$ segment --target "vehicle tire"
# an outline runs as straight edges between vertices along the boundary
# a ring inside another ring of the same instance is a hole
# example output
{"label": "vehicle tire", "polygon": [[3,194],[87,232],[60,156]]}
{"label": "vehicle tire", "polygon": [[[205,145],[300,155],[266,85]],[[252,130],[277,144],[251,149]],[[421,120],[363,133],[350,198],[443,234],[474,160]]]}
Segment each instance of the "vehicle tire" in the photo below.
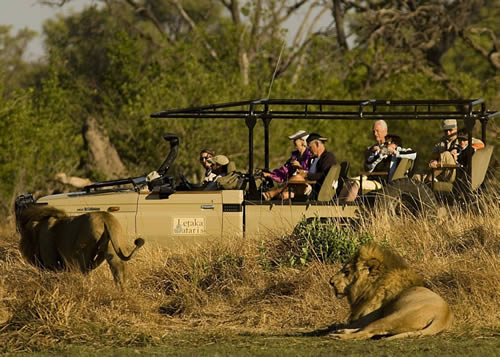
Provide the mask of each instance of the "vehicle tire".
{"label": "vehicle tire", "polygon": [[382,192],[377,195],[377,205],[379,209],[388,209],[392,214],[400,215],[406,212],[416,216],[424,212],[432,212],[436,211],[438,207],[438,203],[432,190],[426,185],[422,183],[414,181],[408,178],[404,178],[392,182],[386,185],[382,191]]}

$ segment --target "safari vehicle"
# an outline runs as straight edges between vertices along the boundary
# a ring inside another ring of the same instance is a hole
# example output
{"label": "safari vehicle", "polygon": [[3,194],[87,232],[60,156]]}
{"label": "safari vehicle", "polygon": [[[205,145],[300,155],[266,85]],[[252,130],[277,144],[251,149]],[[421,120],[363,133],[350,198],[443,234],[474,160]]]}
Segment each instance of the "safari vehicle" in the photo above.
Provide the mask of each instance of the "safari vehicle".
{"label": "safari vehicle", "polygon": [[85,187],[83,191],[45,196],[36,200],[29,194],[18,197],[15,208],[21,208],[28,204],[49,204],[74,215],[95,211],[111,211],[119,220],[131,239],[140,236],[148,242],[167,247],[177,244],[198,242],[212,238],[291,232],[301,219],[317,218],[338,221],[345,225],[360,218],[360,206],[369,201],[360,200],[354,203],[339,205],[333,183],[347,177],[348,163],[343,163],[332,167],[316,198],[265,201],[260,197],[265,184],[260,184],[254,169],[254,128],[260,120],[264,127],[264,168],[269,169],[270,121],[283,119],[328,120],[423,120],[464,119],[471,139],[472,129],[478,120],[482,126],[482,137],[485,142],[487,121],[500,113],[487,111],[483,100],[424,100],[402,101],[377,100],[355,101],[279,99],[262,99],[164,111],[152,114],[152,118],[167,118],[224,119],[240,120],[248,127],[248,169],[236,189],[207,191],[190,184],[181,174],[179,185],[169,174],[169,170],[177,155],[180,140],[175,134],[165,134],[164,139],[170,143],[170,152],[159,168],[151,175],[95,183]]}

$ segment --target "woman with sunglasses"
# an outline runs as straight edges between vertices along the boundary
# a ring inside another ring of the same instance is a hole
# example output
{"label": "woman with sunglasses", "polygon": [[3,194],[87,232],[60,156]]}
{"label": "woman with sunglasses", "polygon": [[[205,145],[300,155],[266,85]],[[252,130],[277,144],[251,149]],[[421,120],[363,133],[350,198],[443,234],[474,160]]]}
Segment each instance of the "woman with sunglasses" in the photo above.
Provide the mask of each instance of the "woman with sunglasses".
{"label": "woman with sunglasses", "polygon": [[204,176],[202,181],[202,185],[205,185],[214,180],[217,175],[216,174],[212,172],[212,164],[210,160],[214,155],[215,157],[215,152],[211,150],[207,149],[203,149],[200,153],[200,158],[199,156],[200,164],[204,167],[205,171]]}

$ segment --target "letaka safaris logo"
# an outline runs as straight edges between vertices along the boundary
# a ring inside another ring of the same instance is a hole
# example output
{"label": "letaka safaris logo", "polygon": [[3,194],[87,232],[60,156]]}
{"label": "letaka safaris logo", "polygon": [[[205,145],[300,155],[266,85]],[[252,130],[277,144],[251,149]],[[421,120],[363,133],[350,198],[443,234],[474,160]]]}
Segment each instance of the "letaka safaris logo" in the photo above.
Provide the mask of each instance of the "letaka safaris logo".
{"label": "letaka safaris logo", "polygon": [[206,230],[205,223],[205,218],[198,217],[194,218],[174,218],[174,225],[173,232],[175,234],[180,234],[195,235],[204,234]]}

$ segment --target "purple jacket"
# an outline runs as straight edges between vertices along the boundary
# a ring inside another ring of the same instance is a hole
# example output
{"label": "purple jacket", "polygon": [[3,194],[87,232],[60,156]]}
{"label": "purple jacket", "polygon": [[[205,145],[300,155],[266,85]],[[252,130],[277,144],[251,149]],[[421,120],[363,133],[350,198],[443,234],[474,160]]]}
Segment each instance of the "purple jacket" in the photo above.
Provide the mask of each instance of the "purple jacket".
{"label": "purple jacket", "polygon": [[299,161],[300,164],[303,169],[309,170],[311,160],[313,156],[311,152],[307,148],[301,158],[298,150],[292,152],[291,156],[282,167],[276,169],[271,172],[271,177],[275,182],[281,183],[288,180],[292,176],[295,171],[294,167],[292,166],[291,162],[295,160]]}

